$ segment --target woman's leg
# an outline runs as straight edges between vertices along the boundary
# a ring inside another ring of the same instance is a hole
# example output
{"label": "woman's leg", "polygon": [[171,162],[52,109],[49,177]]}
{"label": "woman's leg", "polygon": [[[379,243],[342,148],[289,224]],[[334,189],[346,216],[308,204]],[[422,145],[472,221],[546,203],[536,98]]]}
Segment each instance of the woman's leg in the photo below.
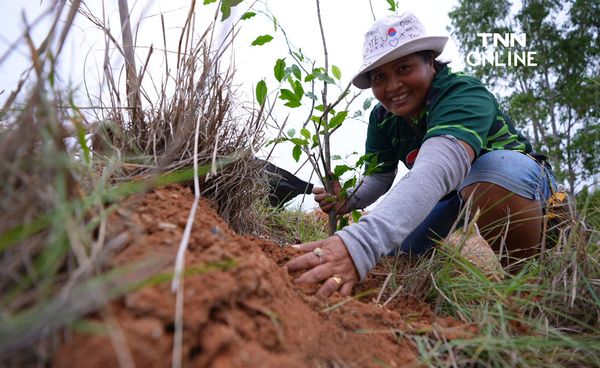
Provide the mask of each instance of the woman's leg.
{"label": "woman's leg", "polygon": [[539,246],[541,241],[543,212],[540,200],[529,199],[516,194],[498,185],[484,182],[479,182],[466,187],[460,192],[465,204],[469,197],[473,196],[472,209],[480,209],[481,213],[477,223],[482,235],[490,244],[496,253],[500,248],[503,241],[510,258],[520,259],[532,256],[539,252]]}
{"label": "woman's leg", "polygon": [[[433,247],[439,240],[447,236],[451,228],[458,216],[460,209],[460,199],[457,193],[455,192],[440,200],[423,222],[414,230],[409,235],[401,244],[400,251],[411,256],[419,256],[423,254]],[[390,255],[394,255],[397,251],[393,251]]]}
{"label": "woman's leg", "polygon": [[472,213],[479,207],[481,213],[477,223],[481,233],[490,244],[494,250],[498,251],[501,246],[505,246],[510,258],[519,259],[535,255],[539,250],[539,245],[541,240],[544,204],[550,195],[548,179],[553,176],[530,157],[518,152],[501,150],[488,153],[477,159],[473,164],[470,172],[461,185],[459,190],[465,204],[472,195],[473,201]]}

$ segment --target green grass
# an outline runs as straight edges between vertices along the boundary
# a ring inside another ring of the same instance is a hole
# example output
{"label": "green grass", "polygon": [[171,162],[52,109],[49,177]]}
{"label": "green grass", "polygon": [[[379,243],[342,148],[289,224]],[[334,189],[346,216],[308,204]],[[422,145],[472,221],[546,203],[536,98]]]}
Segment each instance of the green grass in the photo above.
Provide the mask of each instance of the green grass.
{"label": "green grass", "polygon": [[[400,286],[429,303],[437,315],[448,316],[477,327],[478,332],[471,338],[448,340],[433,333],[416,333],[396,332],[397,338],[412,340],[424,365],[432,367],[600,367],[600,248],[597,234],[592,229],[591,236],[583,237],[581,224],[574,224],[568,237],[564,238],[558,246],[545,252],[544,257],[536,257],[525,261],[519,272],[507,275],[500,281],[491,281],[469,262],[446,247],[439,248],[431,255],[416,262],[395,258],[385,258],[386,269],[394,275],[387,285],[393,290]],[[314,222],[314,216],[296,211],[283,210],[272,214],[270,218],[278,231],[288,232],[282,238],[306,241],[322,239],[326,236],[326,227]],[[595,218],[594,208],[586,212],[590,218]]]}
{"label": "green grass", "polygon": [[501,281],[491,281],[484,277],[460,256],[439,252],[416,266],[426,270],[432,278],[431,286],[424,296],[438,314],[451,316],[457,319],[477,326],[479,333],[471,339],[445,341],[429,336],[410,336],[419,350],[423,363],[436,367],[459,366],[510,367],[553,367],[576,366],[586,367],[599,366],[600,356],[600,248],[595,240],[590,238],[589,243],[581,243],[580,234],[575,231],[559,247],[547,251],[542,261],[538,257],[527,260],[517,274],[508,275]]}
{"label": "green grass", "polygon": [[327,237],[327,219],[315,213],[308,213],[298,209],[273,209],[261,203],[258,210],[267,221],[267,225],[264,230],[266,234],[273,238],[281,244],[288,244],[303,243],[312,241],[321,240]]}

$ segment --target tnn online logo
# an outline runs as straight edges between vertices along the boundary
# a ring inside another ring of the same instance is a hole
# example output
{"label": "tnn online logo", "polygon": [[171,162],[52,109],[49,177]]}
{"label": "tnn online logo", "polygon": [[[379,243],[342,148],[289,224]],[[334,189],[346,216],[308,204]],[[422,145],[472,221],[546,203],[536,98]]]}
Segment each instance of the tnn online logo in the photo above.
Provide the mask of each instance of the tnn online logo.
{"label": "tnn online logo", "polygon": [[477,33],[477,37],[481,38],[481,42],[484,49],[492,45],[495,51],[491,52],[479,52],[472,51],[467,54],[466,61],[469,66],[483,66],[487,64],[500,67],[515,66],[538,66],[534,59],[537,51],[519,50],[521,51],[513,50],[518,46],[526,49],[527,43],[527,39],[526,34],[510,33]]}

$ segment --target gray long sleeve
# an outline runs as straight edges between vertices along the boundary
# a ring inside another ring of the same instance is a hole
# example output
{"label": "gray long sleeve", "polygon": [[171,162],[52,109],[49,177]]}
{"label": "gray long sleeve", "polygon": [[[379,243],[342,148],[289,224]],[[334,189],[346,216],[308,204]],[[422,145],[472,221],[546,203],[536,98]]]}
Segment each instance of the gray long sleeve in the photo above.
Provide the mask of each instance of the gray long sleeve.
{"label": "gray long sleeve", "polygon": [[348,203],[346,206],[348,212],[357,209],[363,209],[376,201],[377,199],[388,191],[393,183],[396,173],[394,171],[386,173],[378,173],[366,176],[362,179],[361,183],[358,187],[349,189],[348,192]]}
{"label": "gray long sleeve", "polygon": [[421,147],[414,166],[392,189],[384,201],[377,206],[370,214],[361,218],[359,222],[346,227],[336,233],[344,242],[351,256],[359,274],[361,280],[364,280],[368,272],[375,266],[379,259],[401,244],[406,238],[426,217],[443,196],[458,187],[470,170],[470,160],[465,148],[460,144],[456,138],[449,136],[437,136],[426,140]]}

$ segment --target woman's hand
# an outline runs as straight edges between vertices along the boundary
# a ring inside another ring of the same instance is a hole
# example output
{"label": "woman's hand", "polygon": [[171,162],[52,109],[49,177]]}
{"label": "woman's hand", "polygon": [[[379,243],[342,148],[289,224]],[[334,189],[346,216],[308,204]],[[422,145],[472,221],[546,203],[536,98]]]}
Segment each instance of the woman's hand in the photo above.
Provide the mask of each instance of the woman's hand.
{"label": "woman's hand", "polygon": [[344,209],[346,200],[339,200],[342,188],[338,180],[333,180],[333,193],[328,193],[325,188],[319,187],[314,187],[312,191],[315,200],[323,212],[328,213],[334,208],[337,214],[341,214]]}
{"label": "woman's hand", "polygon": [[315,295],[325,298],[331,296],[334,292],[339,291],[342,296],[347,296],[351,294],[354,284],[359,281],[359,276],[352,259],[345,245],[340,237],[335,235],[322,240],[293,246],[308,253],[297,257],[288,262],[285,266],[291,272],[302,270],[308,270],[294,281],[298,283],[311,283],[324,282]]}

